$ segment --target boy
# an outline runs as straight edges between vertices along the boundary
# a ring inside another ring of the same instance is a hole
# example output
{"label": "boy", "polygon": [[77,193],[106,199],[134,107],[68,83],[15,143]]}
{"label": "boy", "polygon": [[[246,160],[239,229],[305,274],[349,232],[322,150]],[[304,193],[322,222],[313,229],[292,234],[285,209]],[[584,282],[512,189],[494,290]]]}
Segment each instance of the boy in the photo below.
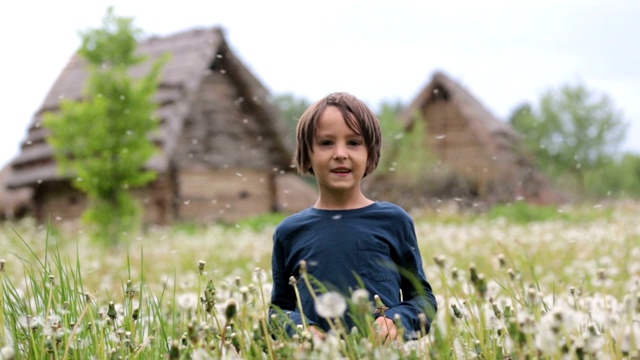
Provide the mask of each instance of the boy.
{"label": "boy", "polygon": [[[387,202],[376,202],[367,198],[361,191],[361,180],[377,168],[381,145],[381,134],[379,120],[362,101],[347,93],[332,93],[310,106],[301,117],[297,126],[297,148],[293,159],[300,174],[310,173],[316,177],[320,194],[314,206],[288,217],[275,229],[272,265],[274,283],[271,302],[272,307],[288,312],[295,324],[302,324],[303,315],[310,326],[310,331],[322,338],[324,331],[330,330],[329,323],[316,313],[313,296],[302,280],[290,286],[289,281],[291,277],[299,278],[301,259],[306,261],[306,271],[328,289],[342,293],[346,297],[363,284],[372,298],[377,294],[388,309],[375,313],[380,339],[385,341],[400,340],[394,318],[399,315],[405,331],[405,339],[417,338],[423,325],[418,318],[421,313],[432,317],[436,310],[436,301],[423,270],[412,219],[401,207]],[[298,308],[296,294],[293,286],[297,286],[302,309]],[[347,314],[344,320],[349,328],[352,323]]]}

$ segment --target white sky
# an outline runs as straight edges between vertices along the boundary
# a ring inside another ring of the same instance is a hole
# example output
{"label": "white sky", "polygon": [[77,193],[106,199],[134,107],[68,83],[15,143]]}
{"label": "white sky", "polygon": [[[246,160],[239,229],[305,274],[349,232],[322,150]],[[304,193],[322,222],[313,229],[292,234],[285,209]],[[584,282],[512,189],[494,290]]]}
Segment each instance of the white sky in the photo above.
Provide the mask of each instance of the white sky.
{"label": "white sky", "polygon": [[149,34],[164,35],[196,27],[223,26],[230,45],[237,55],[274,94],[289,92],[312,101],[333,91],[349,91],[376,108],[384,100],[400,100],[407,104],[426,85],[434,71],[441,70],[460,82],[500,119],[506,120],[516,106],[526,101],[537,103],[542,91],[569,83],[582,83],[595,92],[608,95],[630,126],[623,150],[640,153],[640,1],[627,0],[444,1],[410,0],[327,0],[319,2],[268,0],[211,0],[151,1],[131,0],[83,0],[4,1],[0,7],[0,101],[1,106],[0,167],[16,156],[31,119],[80,42],[78,31],[99,27],[109,5],[113,5],[116,15],[134,17],[134,24]]}

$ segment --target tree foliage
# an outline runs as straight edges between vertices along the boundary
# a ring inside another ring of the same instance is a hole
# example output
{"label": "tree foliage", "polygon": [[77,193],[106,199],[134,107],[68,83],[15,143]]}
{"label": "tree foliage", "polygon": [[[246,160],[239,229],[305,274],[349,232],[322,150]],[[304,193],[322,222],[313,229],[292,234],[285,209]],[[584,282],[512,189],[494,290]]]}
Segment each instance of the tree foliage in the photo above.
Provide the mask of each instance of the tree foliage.
{"label": "tree foliage", "polygon": [[510,120],[515,129],[523,135],[527,148],[533,153],[539,166],[548,174],[557,178],[569,175],[581,191],[585,191],[585,177],[587,173],[605,167],[617,153],[618,147],[624,137],[626,126],[620,113],[614,109],[612,102],[608,96],[596,94],[581,84],[573,86],[565,85],[556,90],[547,90],[542,96],[537,106],[523,105],[516,110]]}
{"label": "tree foliage", "polygon": [[147,60],[136,54],[137,42],[142,31],[134,27],[132,18],[116,17],[111,7],[104,18],[102,27],[81,32],[82,44],[78,54],[86,61],[90,77],[82,100],[69,100],[63,101],[59,112],[47,114],[44,124],[50,131],[49,141],[53,148],[59,168],[65,175],[72,176],[72,184],[87,195],[90,205],[82,216],[89,225],[93,225],[94,235],[100,240],[115,243],[119,242],[123,233],[134,228],[139,217],[139,211],[134,199],[130,193],[130,189],[147,184],[155,178],[155,173],[143,168],[157,149],[149,136],[160,124],[154,114],[156,107],[153,97],[157,89],[160,71],[165,58],[155,61],[149,73],[140,79],[134,80],[129,75],[130,68]]}
{"label": "tree foliage", "polygon": [[619,160],[612,161],[596,171],[590,172],[586,177],[586,186],[590,194],[599,197],[612,197],[616,198],[631,197],[637,198],[640,197],[640,156],[636,154],[626,154]]}
{"label": "tree foliage", "polygon": [[293,144],[295,142],[296,126],[301,116],[304,112],[311,104],[307,99],[295,95],[291,93],[285,93],[274,96],[274,102],[279,109],[287,126],[287,137],[291,139]]}
{"label": "tree foliage", "polygon": [[435,163],[435,158],[429,146],[426,124],[422,115],[416,114],[416,120],[409,129],[399,118],[404,106],[398,101],[397,103],[382,103],[379,117],[384,141],[378,171],[384,176],[395,175],[397,182],[402,182],[406,185],[424,184],[425,180],[433,173],[433,167]]}

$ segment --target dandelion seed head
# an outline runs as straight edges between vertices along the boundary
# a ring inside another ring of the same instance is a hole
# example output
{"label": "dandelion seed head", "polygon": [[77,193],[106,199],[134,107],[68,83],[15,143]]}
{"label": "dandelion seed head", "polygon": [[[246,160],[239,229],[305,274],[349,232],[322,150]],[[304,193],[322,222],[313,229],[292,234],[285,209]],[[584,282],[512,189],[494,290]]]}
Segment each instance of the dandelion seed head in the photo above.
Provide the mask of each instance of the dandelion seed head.
{"label": "dandelion seed head", "polygon": [[15,354],[13,350],[14,348],[14,341],[8,328],[4,327],[4,339],[0,339],[0,343],[3,347],[0,350],[0,355],[1,355],[0,359],[13,359]]}
{"label": "dandelion seed head", "polygon": [[331,291],[320,295],[315,302],[315,308],[318,315],[324,318],[328,319],[332,319],[341,317],[345,313],[347,306],[346,301],[343,296],[336,292]]}
{"label": "dandelion seed head", "polygon": [[273,284],[269,283],[265,283],[264,285],[263,283],[262,289],[264,296],[266,300],[270,300],[273,289]]}
{"label": "dandelion seed head", "polygon": [[356,308],[358,313],[364,314],[373,313],[373,307],[372,303],[370,299],[370,293],[365,289],[356,289],[351,296],[351,300],[353,304],[354,304]]}
{"label": "dandelion seed head", "polygon": [[370,300],[370,293],[365,289],[356,289],[352,294],[351,298],[352,302],[356,303],[367,302],[367,304]]}
{"label": "dandelion seed head", "polygon": [[[581,340],[582,345],[586,352],[593,354],[602,351],[605,345],[605,338],[600,334],[596,333],[592,333],[592,332],[588,330],[583,336]],[[592,328],[594,327],[589,327]]]}
{"label": "dandelion seed head", "polygon": [[497,282],[493,280],[492,280],[487,283],[486,288],[487,286],[486,294],[487,296],[493,298],[497,298],[500,294],[502,291],[502,286]]}
{"label": "dandelion seed head", "polygon": [[262,268],[258,267],[256,267],[253,272],[252,275],[252,281],[257,282],[255,283],[260,283],[264,282],[267,278],[267,273]]}
{"label": "dandelion seed head", "polygon": [[16,358],[15,357],[15,353],[14,350],[12,346],[6,345],[0,349],[0,358],[3,359],[7,359],[7,360]]}
{"label": "dandelion seed head", "polygon": [[199,348],[194,350],[191,355],[191,359],[196,360],[206,360],[211,359],[211,357],[206,349]]}
{"label": "dandelion seed head", "polygon": [[176,303],[181,310],[186,311],[195,311],[197,307],[198,302],[198,298],[197,294],[193,293],[183,293],[176,296]]}
{"label": "dandelion seed head", "polygon": [[503,267],[506,266],[506,262],[505,255],[501,253],[497,255],[497,259],[499,267]]}
{"label": "dandelion seed head", "polygon": [[446,264],[446,256],[441,254],[441,255],[436,256],[434,257],[434,261],[437,266],[441,268],[444,268]]}
{"label": "dandelion seed head", "polygon": [[26,329],[37,329],[43,325],[44,321],[42,317],[38,316],[25,315],[19,317],[19,321],[18,321],[21,326]]}

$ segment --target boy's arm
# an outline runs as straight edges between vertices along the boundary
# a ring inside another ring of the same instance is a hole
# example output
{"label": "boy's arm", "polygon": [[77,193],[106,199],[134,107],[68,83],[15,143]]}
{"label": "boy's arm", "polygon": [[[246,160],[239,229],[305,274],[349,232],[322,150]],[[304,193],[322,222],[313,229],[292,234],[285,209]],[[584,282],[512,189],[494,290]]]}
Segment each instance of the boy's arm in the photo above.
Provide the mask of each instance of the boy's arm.
{"label": "boy's arm", "polygon": [[[429,283],[425,279],[417,280],[419,283],[419,289],[407,279],[403,279],[402,291],[403,297],[403,301],[385,311],[383,316],[395,320],[398,315],[405,332],[405,339],[416,339],[427,334],[430,330],[431,322],[437,310],[437,303],[433,294]],[[424,314],[426,322],[422,322],[420,314]]]}
{"label": "boy's arm", "polygon": [[[284,250],[279,242],[274,239],[274,245],[272,257],[272,265],[273,285],[269,315],[269,322],[275,315],[275,320],[284,325],[289,337],[296,333],[298,325],[303,325],[302,315],[297,310],[295,290],[294,289],[295,284],[290,284],[290,271],[286,271]],[[310,325],[314,325],[314,323],[306,321]]]}
{"label": "boy's arm", "polygon": [[[415,339],[429,332],[431,322],[437,310],[437,303],[430,284],[427,279],[423,269],[422,260],[418,246],[414,228],[412,220],[410,225],[405,231],[404,238],[401,244],[402,263],[398,264],[401,272],[401,279],[402,302],[391,308],[385,311],[385,316],[391,319],[395,319],[396,315],[399,315],[405,332],[405,338],[410,339]],[[422,312],[426,317],[426,324],[419,319]]]}
{"label": "boy's arm", "polygon": [[271,304],[269,310],[269,321],[277,321],[280,325],[284,327],[288,335],[291,336],[295,334],[297,326],[303,325],[302,315],[296,310],[295,299],[295,292],[288,290],[293,287],[287,283],[286,285],[278,284],[274,270],[274,285],[272,295]]}

